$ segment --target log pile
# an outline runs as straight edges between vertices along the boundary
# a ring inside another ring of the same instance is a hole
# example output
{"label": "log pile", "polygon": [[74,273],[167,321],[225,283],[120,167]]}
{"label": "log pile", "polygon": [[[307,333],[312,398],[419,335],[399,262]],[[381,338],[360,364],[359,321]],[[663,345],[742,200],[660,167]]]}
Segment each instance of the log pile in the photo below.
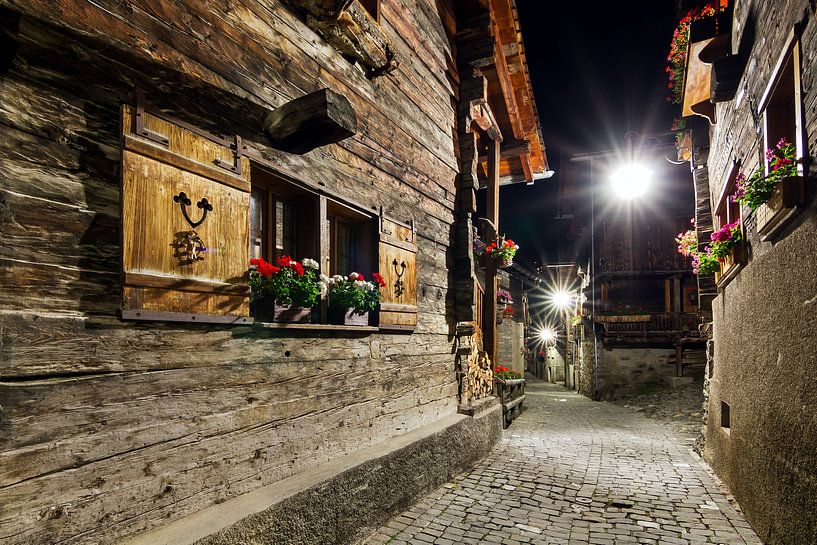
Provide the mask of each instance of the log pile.
{"label": "log pile", "polygon": [[482,336],[479,327],[460,327],[458,339],[459,343],[458,348],[462,377],[461,402],[462,406],[471,406],[475,401],[492,395],[494,386],[492,366],[487,352],[482,350]]}
{"label": "log pile", "polygon": [[468,362],[468,387],[466,391],[467,402],[470,404],[473,401],[493,395],[493,373],[490,360],[486,352],[481,350],[474,353]]}

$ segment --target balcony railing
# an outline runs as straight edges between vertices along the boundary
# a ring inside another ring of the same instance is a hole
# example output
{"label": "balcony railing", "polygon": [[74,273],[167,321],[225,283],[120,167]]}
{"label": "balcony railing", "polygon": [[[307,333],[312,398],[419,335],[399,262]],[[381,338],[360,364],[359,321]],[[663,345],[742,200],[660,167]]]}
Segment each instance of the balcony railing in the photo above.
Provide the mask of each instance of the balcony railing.
{"label": "balcony railing", "polygon": [[654,313],[650,314],[626,315],[613,315],[597,316],[594,321],[603,324],[604,335],[610,337],[638,337],[642,338],[676,336],[696,337],[700,335],[698,326],[703,322],[699,313]]}

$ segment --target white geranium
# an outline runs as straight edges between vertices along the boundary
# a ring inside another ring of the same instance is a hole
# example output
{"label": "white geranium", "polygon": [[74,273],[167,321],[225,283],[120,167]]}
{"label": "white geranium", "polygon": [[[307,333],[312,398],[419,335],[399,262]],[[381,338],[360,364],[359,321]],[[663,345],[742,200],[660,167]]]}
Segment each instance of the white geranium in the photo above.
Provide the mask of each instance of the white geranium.
{"label": "white geranium", "polygon": [[329,290],[329,286],[327,282],[324,282],[323,280],[319,282],[319,283],[320,294],[323,299],[327,296]]}
{"label": "white geranium", "polygon": [[340,275],[333,275],[331,278],[332,283],[339,283],[345,281],[346,279],[344,276]]}
{"label": "white geranium", "polygon": [[360,274],[356,272],[353,272],[349,274],[349,279],[353,281],[358,281],[360,278]]}
{"label": "white geranium", "polygon": [[307,268],[315,269],[315,270],[319,269],[319,265],[318,262],[312,259],[308,258],[304,258],[301,262],[302,265]]}
{"label": "white geranium", "polygon": [[358,280],[353,280],[353,286],[357,289],[367,289],[367,287],[368,283],[364,281]]}

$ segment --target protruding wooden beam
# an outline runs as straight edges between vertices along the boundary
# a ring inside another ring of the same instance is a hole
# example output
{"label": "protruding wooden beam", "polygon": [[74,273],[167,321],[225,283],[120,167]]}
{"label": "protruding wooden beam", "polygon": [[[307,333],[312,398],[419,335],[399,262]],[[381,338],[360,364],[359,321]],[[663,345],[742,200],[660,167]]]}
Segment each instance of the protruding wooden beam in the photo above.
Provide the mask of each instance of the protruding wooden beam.
{"label": "protruding wooden beam", "polygon": [[338,142],[355,134],[357,125],[356,115],[352,106],[348,99],[340,94],[325,88],[290,101],[268,114],[264,122],[264,128],[273,145],[277,148],[291,153],[302,154],[321,146]]}
{"label": "protruding wooden beam", "polygon": [[[509,141],[506,146],[504,141],[500,151],[500,157],[504,159],[519,157],[521,155],[530,153],[530,144],[524,140]],[[486,162],[488,159],[487,155],[480,155],[480,162]]]}
{"label": "protruding wooden beam", "polygon": [[[336,17],[324,18],[316,17],[310,14],[306,18],[307,25],[317,31],[336,49],[341,53],[355,59],[364,67],[367,77],[374,78],[388,73],[396,69],[399,64],[395,56],[395,50],[387,36],[374,18],[358,0],[350,0]],[[311,3],[304,0],[298,3]]]}

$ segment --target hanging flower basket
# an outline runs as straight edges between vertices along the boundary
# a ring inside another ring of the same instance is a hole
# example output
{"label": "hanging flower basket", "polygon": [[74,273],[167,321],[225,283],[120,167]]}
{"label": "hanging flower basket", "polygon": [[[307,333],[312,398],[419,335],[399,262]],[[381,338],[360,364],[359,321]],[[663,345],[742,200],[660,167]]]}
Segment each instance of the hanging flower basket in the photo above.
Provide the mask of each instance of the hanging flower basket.
{"label": "hanging flower basket", "polygon": [[485,249],[482,255],[488,258],[494,259],[498,268],[509,268],[513,263],[513,259],[519,248],[511,239],[504,240],[501,236],[494,241],[490,243]]}

